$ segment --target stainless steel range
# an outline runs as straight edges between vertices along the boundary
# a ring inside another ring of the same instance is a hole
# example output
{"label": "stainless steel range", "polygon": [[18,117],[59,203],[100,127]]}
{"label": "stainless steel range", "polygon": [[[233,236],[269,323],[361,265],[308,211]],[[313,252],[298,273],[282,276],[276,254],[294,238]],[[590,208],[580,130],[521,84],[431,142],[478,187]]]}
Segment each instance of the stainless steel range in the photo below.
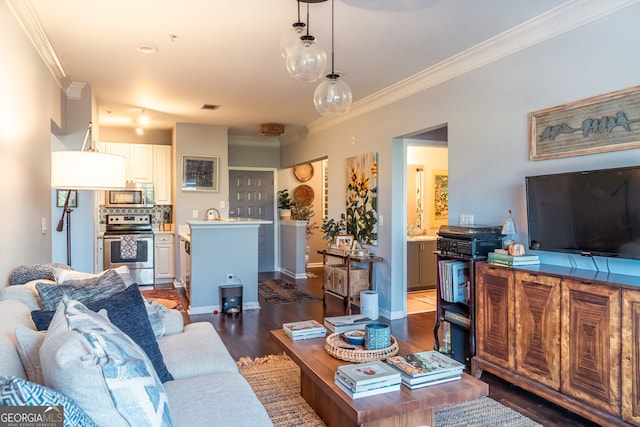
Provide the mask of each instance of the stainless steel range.
{"label": "stainless steel range", "polygon": [[134,281],[140,285],[152,285],[154,281],[154,239],[152,228],[151,215],[108,215],[106,219],[106,230],[104,234],[104,268],[108,269],[125,265],[128,266]]}

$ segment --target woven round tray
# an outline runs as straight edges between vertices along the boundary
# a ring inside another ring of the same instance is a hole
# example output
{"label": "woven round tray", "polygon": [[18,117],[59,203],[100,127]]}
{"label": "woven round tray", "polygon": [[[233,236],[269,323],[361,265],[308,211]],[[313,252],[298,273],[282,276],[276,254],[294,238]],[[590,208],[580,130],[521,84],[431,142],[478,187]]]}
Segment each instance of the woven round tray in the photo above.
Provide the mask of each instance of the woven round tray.
{"label": "woven round tray", "polygon": [[382,349],[372,350],[366,350],[364,346],[349,344],[342,336],[344,332],[337,332],[327,336],[325,344],[325,351],[333,357],[338,359],[351,362],[362,363],[377,360],[382,360],[397,354],[399,349],[398,344],[395,338],[391,335],[391,346]]}

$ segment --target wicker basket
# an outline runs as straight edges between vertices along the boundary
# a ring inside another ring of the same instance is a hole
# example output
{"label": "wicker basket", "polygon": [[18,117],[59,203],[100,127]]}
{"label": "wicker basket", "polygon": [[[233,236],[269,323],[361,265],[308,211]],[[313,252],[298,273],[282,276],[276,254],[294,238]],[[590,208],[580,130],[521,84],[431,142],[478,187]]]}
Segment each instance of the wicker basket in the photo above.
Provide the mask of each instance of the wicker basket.
{"label": "wicker basket", "polygon": [[377,360],[382,360],[397,354],[399,349],[398,344],[395,338],[391,335],[391,346],[382,349],[372,350],[366,350],[363,346],[355,345],[346,342],[342,336],[344,332],[337,332],[327,336],[325,344],[325,351],[333,357],[338,359],[351,362],[362,363]]}

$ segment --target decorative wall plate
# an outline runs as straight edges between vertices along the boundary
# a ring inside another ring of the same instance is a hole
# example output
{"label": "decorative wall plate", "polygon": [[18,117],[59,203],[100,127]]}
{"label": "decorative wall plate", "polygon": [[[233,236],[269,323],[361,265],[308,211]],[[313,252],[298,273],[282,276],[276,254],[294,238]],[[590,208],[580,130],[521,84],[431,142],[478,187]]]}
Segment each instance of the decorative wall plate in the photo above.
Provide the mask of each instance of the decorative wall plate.
{"label": "decorative wall plate", "polygon": [[293,172],[295,177],[301,182],[305,182],[311,179],[313,175],[314,171],[312,164],[309,163],[295,166],[294,165]]}
{"label": "decorative wall plate", "polygon": [[303,184],[295,188],[293,195],[294,201],[304,205],[308,205],[312,203],[314,198],[314,190],[309,185]]}

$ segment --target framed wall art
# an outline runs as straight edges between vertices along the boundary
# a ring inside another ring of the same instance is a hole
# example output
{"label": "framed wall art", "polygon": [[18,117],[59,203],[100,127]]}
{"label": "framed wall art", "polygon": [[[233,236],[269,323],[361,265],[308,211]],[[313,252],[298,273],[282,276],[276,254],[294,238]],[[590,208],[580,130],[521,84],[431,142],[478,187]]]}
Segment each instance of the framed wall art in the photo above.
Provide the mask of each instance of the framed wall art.
{"label": "framed wall art", "polygon": [[429,218],[429,226],[432,228],[437,228],[448,223],[448,171],[444,170],[433,170],[432,175],[431,192],[430,196],[431,202]]}
{"label": "framed wall art", "polygon": [[[64,189],[56,189],[56,207],[64,207],[68,191]],[[77,190],[71,190],[69,198],[68,206],[74,208],[78,208],[77,194]]]}
{"label": "framed wall art", "polygon": [[345,169],[347,186],[346,191],[346,220],[347,232],[354,235],[355,240],[363,244],[377,245],[378,218],[377,209],[377,152],[370,152],[345,159]]}
{"label": "framed wall art", "polygon": [[181,187],[182,191],[206,191],[215,192],[219,191],[219,156],[182,155],[182,180]]}
{"label": "framed wall art", "polygon": [[530,113],[529,118],[529,160],[541,160],[636,148],[640,147],[640,86],[627,89],[599,96]]}

